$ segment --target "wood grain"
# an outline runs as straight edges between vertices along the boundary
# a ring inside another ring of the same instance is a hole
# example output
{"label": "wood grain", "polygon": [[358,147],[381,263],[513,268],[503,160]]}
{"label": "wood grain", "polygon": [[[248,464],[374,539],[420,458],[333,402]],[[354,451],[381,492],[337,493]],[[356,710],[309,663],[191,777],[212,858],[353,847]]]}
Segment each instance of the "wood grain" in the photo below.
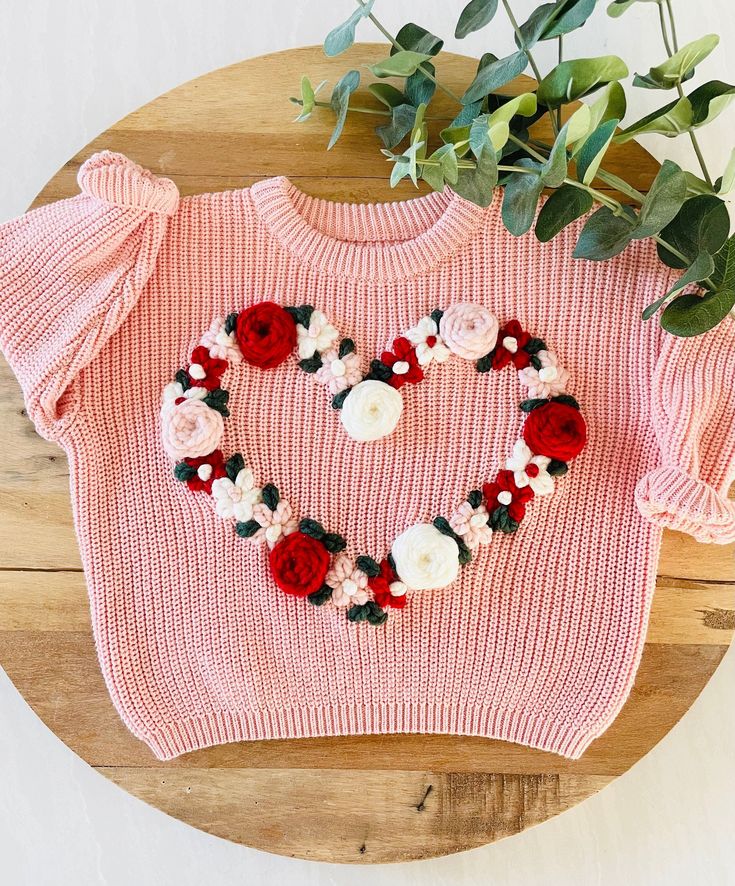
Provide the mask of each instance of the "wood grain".
{"label": "wood grain", "polygon": [[[33,709],[54,733],[93,767],[125,789],[179,819],[219,836],[281,854],[332,861],[381,862],[430,857],[474,847],[525,829],[583,800],[623,773],[661,739],[689,708],[719,663],[732,636],[735,613],[735,570],[732,547],[700,546],[686,536],[666,533],[644,655],[631,697],[613,726],[576,763],[539,751],[497,741],[450,736],[397,735],[242,743],[197,751],[164,765],[128,733],[111,706],[95,657],[85,587],[68,498],[68,467],[60,450],[36,436],[25,415],[19,389],[6,364],[0,360],[0,445],[5,456],[0,496],[0,662]],[[172,176],[183,194],[242,187],[268,175],[285,174],[307,193],[347,201],[401,199],[412,195],[408,186],[391,192],[372,128],[378,118],[352,114],[340,143],[328,154],[324,150],[332,124],[331,114],[317,112],[307,124],[290,124],[295,112],[286,97],[297,92],[301,73],[332,82],[348,67],[359,68],[385,51],[364,43],[334,61],[313,47],[265,56],[223,69],[172,90],[104,132],[59,171],[34,201],[37,205],[75,194],[77,166],[96,149],[120,150],[156,172]],[[612,149],[607,166],[646,191],[658,166],[635,142]],[[438,76],[461,91],[477,62],[449,53],[438,60]],[[434,115],[453,116],[452,103],[439,96]],[[378,107],[362,86],[359,101]]]}

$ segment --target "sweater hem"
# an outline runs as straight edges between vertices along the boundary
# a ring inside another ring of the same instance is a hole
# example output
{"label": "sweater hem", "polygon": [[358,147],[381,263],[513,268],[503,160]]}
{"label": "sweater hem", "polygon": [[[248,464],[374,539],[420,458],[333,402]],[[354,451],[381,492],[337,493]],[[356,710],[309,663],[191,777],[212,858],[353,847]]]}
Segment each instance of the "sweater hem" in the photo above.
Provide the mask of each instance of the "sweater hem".
{"label": "sweater hem", "polygon": [[554,753],[569,759],[579,759],[597,735],[590,727],[567,723],[554,723],[523,712],[461,705],[436,705],[424,703],[386,703],[369,705],[337,705],[328,707],[283,709],[246,712],[215,712],[170,723],[139,736],[160,760],[171,760],[183,754],[217,745],[242,741],[328,737],[373,734],[449,734],[503,740]]}

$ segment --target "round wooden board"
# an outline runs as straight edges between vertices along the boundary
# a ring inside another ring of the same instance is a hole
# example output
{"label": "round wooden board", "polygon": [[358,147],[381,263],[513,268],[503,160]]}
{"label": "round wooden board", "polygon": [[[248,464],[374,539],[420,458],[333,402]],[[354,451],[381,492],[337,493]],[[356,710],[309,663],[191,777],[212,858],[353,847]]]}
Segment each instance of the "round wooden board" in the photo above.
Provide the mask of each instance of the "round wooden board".
{"label": "round wooden board", "polygon": [[[67,463],[58,449],[37,437],[24,414],[18,385],[4,362],[0,368],[0,448],[5,457],[0,495],[0,662],[20,692],[52,731],[90,765],[128,791],[184,822],[225,838],[284,855],[340,862],[385,862],[438,856],[482,845],[541,822],[590,796],[629,768],[671,729],[693,702],[721,660],[732,635],[735,610],[733,547],[699,546],[686,536],[666,534],[655,600],[642,662],[630,700],[614,724],[577,762],[507,743],[467,737],[404,735],[242,743],[203,750],[163,765],[125,729],[111,705],[96,661],[85,590],[69,501]],[[155,172],[172,177],[184,194],[241,187],[268,175],[285,174],[307,193],[345,201],[404,199],[413,194],[409,183],[392,192],[386,182],[388,168],[371,129],[381,118],[352,113],[342,138],[331,152],[324,151],[334,121],[330,111],[317,111],[309,122],[296,124],[288,96],[298,94],[301,73],[332,84],[350,66],[363,71],[362,103],[379,107],[364,91],[364,64],[385,54],[385,46],[363,44],[330,61],[317,46],[260,57],[214,72],[163,95],[103,133],[60,170],[37,198],[36,205],[76,194],[76,171],[83,160],[99,149],[121,151]],[[611,150],[606,166],[613,172],[625,171],[637,188],[646,191],[658,167],[652,157],[634,143]],[[440,78],[461,92],[475,68],[476,60],[442,53],[437,65]],[[440,96],[431,112],[452,117],[456,110]]]}

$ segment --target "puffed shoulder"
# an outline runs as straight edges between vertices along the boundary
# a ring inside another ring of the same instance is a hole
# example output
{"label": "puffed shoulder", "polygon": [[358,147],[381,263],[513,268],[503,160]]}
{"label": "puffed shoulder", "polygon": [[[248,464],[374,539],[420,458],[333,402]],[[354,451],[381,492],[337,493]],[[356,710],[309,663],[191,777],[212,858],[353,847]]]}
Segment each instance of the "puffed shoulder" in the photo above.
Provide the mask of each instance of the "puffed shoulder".
{"label": "puffed shoulder", "polygon": [[132,161],[122,154],[109,151],[104,151],[91,156],[81,167],[78,174],[78,183],[83,193],[118,206],[145,210],[172,216],[178,208],[179,192],[174,182],[167,178],[157,176]]}

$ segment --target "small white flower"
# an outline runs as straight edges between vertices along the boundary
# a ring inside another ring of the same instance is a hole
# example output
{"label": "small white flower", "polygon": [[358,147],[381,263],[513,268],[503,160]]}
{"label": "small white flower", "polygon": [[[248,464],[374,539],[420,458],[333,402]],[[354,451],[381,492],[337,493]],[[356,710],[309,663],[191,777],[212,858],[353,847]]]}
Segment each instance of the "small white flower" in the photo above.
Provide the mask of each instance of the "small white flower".
{"label": "small white flower", "polygon": [[240,522],[246,522],[252,519],[254,506],[262,501],[261,490],[255,486],[253,472],[248,468],[243,468],[238,473],[234,482],[227,477],[216,479],[212,485],[212,494],[215,500],[216,512],[223,518],[233,517]]}
{"label": "small white flower", "polygon": [[346,431],[353,439],[361,441],[373,441],[389,435],[397,425],[403,411],[403,400],[398,390],[383,382],[374,379],[370,379],[359,383],[350,390],[341,409],[341,421]]}
{"label": "small white flower", "polygon": [[402,582],[413,590],[425,590],[442,588],[452,583],[456,578],[459,570],[458,547],[454,539],[442,533],[432,524],[415,524],[403,532],[393,543],[391,551],[397,572]]}
{"label": "small white flower", "polygon": [[[433,361],[443,363],[450,357],[451,353],[439,336],[437,324],[430,316],[424,316],[418,324],[407,332],[405,337],[415,345],[417,360],[420,366],[426,367]],[[395,373],[395,365],[393,368]]]}
{"label": "small white flower", "polygon": [[301,324],[297,324],[298,351],[300,359],[309,359],[317,352],[321,354],[332,346],[339,336],[338,330],[332,325],[321,311],[313,310],[308,329]]}
{"label": "small white flower", "polygon": [[163,404],[174,404],[179,398],[192,399],[203,399],[210,393],[206,388],[199,386],[190,387],[185,391],[179,382],[171,382],[163,389]]}
{"label": "small white flower", "polygon": [[518,441],[514,444],[512,456],[506,460],[506,468],[514,473],[515,483],[519,489],[529,485],[536,495],[543,495],[550,494],[554,489],[554,480],[547,470],[551,459],[545,456],[534,455],[523,439]]}

